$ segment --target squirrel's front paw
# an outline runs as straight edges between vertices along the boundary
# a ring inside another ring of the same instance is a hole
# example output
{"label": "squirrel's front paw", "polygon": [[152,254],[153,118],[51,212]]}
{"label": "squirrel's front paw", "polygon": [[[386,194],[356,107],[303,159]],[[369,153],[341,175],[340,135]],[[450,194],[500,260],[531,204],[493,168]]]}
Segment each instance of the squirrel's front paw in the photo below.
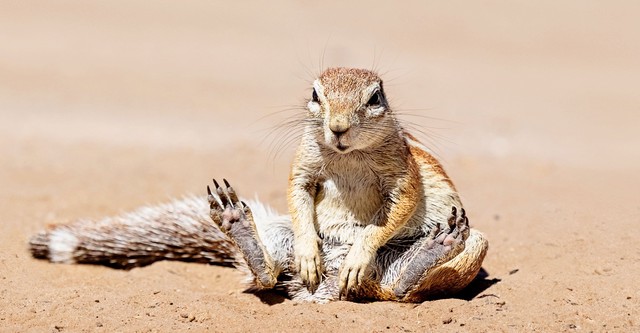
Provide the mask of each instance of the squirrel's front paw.
{"label": "squirrel's front paw", "polygon": [[353,291],[364,281],[366,270],[373,259],[373,255],[362,249],[351,248],[345,259],[342,267],[339,273],[339,299],[346,298],[347,300],[349,292]]}
{"label": "squirrel's front paw", "polygon": [[296,253],[295,260],[296,267],[301,279],[311,293],[314,293],[321,281],[322,275],[322,261],[318,247],[316,242],[307,243],[303,246],[296,246],[295,253]]}

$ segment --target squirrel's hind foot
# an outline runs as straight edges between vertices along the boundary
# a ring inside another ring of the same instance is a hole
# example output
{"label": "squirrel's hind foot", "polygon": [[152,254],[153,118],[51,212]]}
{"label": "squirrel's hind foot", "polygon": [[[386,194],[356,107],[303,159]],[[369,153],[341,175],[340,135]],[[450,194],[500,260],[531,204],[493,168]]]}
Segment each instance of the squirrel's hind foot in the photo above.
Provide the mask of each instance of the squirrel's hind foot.
{"label": "squirrel's hind foot", "polygon": [[211,188],[207,185],[208,196],[208,200],[210,207],[210,216],[213,221],[237,246],[245,260],[249,269],[255,278],[256,287],[259,289],[269,289],[275,287],[277,275],[276,277],[273,261],[267,252],[258,235],[257,231],[251,210],[244,202],[239,200],[237,194],[226,179],[224,181],[225,188],[221,187],[214,178],[215,191],[216,195],[212,194]]}
{"label": "squirrel's hind foot", "polygon": [[393,289],[397,298],[402,300],[411,294],[411,291],[419,289],[424,282],[425,278],[431,270],[448,261],[464,249],[465,241],[469,235],[469,225],[465,210],[461,208],[461,213],[458,214],[457,209],[453,207],[448,223],[448,228],[441,230],[439,225],[436,225],[424,239],[416,243],[408,252],[411,253],[408,257],[404,265],[403,273],[398,278]]}

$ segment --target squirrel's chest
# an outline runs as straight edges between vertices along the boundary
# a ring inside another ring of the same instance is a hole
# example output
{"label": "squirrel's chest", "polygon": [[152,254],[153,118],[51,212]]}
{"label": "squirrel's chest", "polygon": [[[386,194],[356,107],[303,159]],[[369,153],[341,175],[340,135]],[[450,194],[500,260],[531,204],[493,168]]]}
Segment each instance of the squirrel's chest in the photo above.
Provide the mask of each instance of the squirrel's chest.
{"label": "squirrel's chest", "polygon": [[383,196],[379,178],[371,169],[356,165],[340,165],[340,173],[333,170],[327,170],[319,181],[315,201],[316,220],[321,237],[347,243],[351,243],[365,226],[376,222],[376,215],[381,213],[381,208],[383,204]]}

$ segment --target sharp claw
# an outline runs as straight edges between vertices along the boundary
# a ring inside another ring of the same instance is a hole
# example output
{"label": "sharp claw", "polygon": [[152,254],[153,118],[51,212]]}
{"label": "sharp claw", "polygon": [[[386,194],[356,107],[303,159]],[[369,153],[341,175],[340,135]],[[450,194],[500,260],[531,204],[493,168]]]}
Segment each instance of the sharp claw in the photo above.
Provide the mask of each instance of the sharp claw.
{"label": "sharp claw", "polygon": [[454,205],[452,208],[451,215],[455,217],[457,216],[457,209]]}
{"label": "sharp claw", "polygon": [[[233,206],[234,204],[226,190],[221,187],[218,182],[214,179],[213,180],[214,184],[216,188],[216,191],[222,203],[222,207],[223,209],[229,205]],[[226,179],[225,182],[226,184]]]}
{"label": "sharp claw", "polygon": [[341,299],[345,299],[346,300],[348,295],[348,291],[344,283],[340,289],[340,293]]}
{"label": "sharp claw", "polygon": [[207,194],[208,194],[207,198],[210,205],[210,208],[213,208],[212,205],[215,202],[215,198],[214,198],[210,188],[207,184]]}
{"label": "sharp claw", "polygon": [[465,218],[466,216],[466,212],[464,208],[461,208],[461,218]]}
{"label": "sharp claw", "polygon": [[210,207],[211,210],[221,210],[222,208],[220,205],[220,204],[213,194],[212,194],[211,190],[209,186],[207,186],[207,189],[208,197],[207,197]]}
{"label": "sharp claw", "polygon": [[224,182],[226,187],[226,190],[231,201],[231,204],[234,205],[238,206],[239,199],[235,191],[230,185],[226,179],[223,179]]}
{"label": "sharp claw", "polygon": [[463,227],[465,223],[466,216],[461,216],[456,222],[456,226],[458,230],[461,230]]}
{"label": "sharp claw", "polygon": [[451,231],[455,226],[456,224],[456,216],[454,213],[448,220],[448,225]]}

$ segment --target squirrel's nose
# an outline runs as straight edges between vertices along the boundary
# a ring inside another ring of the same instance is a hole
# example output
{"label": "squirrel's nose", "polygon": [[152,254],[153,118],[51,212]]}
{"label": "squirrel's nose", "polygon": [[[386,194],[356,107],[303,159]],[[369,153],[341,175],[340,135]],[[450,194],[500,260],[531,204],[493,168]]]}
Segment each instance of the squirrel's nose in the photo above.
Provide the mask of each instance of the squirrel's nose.
{"label": "squirrel's nose", "polygon": [[339,129],[337,130],[331,129],[332,133],[337,137],[335,138],[340,138],[342,135],[348,131],[348,128],[344,129]]}
{"label": "squirrel's nose", "polygon": [[330,126],[330,129],[333,134],[338,138],[348,131],[350,127],[346,126]]}

